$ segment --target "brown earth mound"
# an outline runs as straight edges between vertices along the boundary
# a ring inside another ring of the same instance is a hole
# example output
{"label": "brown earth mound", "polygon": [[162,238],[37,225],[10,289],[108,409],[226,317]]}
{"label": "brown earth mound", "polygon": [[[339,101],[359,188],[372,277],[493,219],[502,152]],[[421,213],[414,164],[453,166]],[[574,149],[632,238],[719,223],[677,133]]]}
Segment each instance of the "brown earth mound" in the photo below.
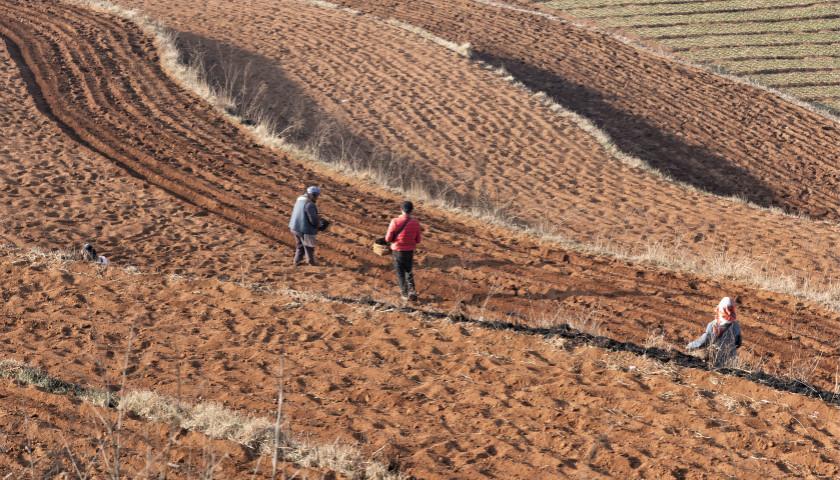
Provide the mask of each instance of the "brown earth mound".
{"label": "brown earth mound", "polygon": [[[68,380],[87,385],[119,385],[131,328],[134,332],[125,388],[149,389],[191,402],[216,401],[242,413],[270,417],[274,411],[278,379],[283,380],[285,425],[297,436],[314,442],[359,445],[366,454],[392,460],[402,472],[421,478],[599,478],[608,476],[698,478],[735,476],[739,478],[837,476],[839,427],[833,419],[835,409],[815,400],[771,390],[743,380],[659,363],[644,357],[542,340],[537,337],[431,320],[389,308],[378,309],[329,301],[316,295],[252,290],[212,279],[191,281],[152,274],[127,273],[115,267],[103,270],[86,265],[22,258],[17,251],[0,255],[0,288],[4,292],[2,357],[33,363]],[[82,460],[86,435],[96,435],[85,405],[74,411],[66,401],[4,387],[1,404],[11,426],[5,445],[23,440],[22,414],[47,410],[50,416],[38,415],[38,429],[60,428]],[[127,422],[126,449],[134,453],[165,435],[165,426]],[[256,461],[221,445],[213,445],[244,470]],[[45,451],[61,448],[41,432],[35,435]],[[0,455],[2,464],[14,462],[20,445]],[[187,433],[179,438],[188,445],[205,445]],[[21,395],[46,406],[22,406]],[[140,439],[146,427],[152,432],[148,441]]]}
{"label": "brown earth mound", "polygon": [[[42,204],[18,198],[4,208],[30,220],[14,228],[15,236],[50,247],[65,247],[78,237],[67,224],[42,218],[66,219],[80,208],[112,209],[116,216],[109,219],[107,248],[115,253],[114,260],[172,273],[188,268],[194,276],[223,276],[246,282],[271,280],[338,295],[387,297],[394,287],[388,260],[373,256],[367,244],[382,231],[397,198],[318,173],[297,160],[259,147],[204,104],[175,86],[160,70],[151,41],[130,23],[49,2],[1,2],[0,29],[22,50],[16,68],[34,72],[29,88],[45,112],[77,139],[98,153],[65,146],[54,125],[39,122],[39,128],[14,137],[24,155],[11,148],[6,153],[19,175],[14,180],[44,196]],[[497,228],[430,209],[423,213],[432,217],[420,261],[419,283],[428,306],[442,311],[466,308],[471,314],[533,324],[550,324],[570,320],[599,327],[611,336],[641,343],[657,333],[680,345],[697,334],[710,318],[711,309],[722,295],[737,295],[748,345],[769,359],[768,368],[790,369],[805,359],[818,359],[813,380],[825,387],[832,386],[837,350],[832,340],[840,329],[839,315],[784,296],[712,281],[580,255]],[[293,270],[287,256],[290,239],[284,228],[289,207],[305,182],[325,185],[323,208],[336,223],[320,249],[327,265],[319,269]],[[94,173],[109,160],[185,201],[170,199],[139,181],[126,180],[122,190],[95,181]],[[85,160],[76,163],[83,176],[67,178],[64,168],[50,169],[52,148],[78,150]],[[36,107],[29,98],[6,104],[12,118],[33,118]],[[124,233],[152,227],[142,242],[123,242]],[[134,199],[161,202],[155,209],[130,210]],[[167,225],[182,217],[188,224],[183,231]],[[43,177],[28,178],[25,172],[34,165]],[[4,79],[21,92],[20,78]],[[174,219],[163,219],[158,212],[174,212]],[[219,218],[241,225],[241,233]],[[135,195],[130,186],[150,191]]]}
{"label": "brown earth mound", "polygon": [[[462,204],[491,203],[524,222],[578,241],[644,253],[650,246],[662,246],[698,263],[725,252],[733,258],[748,258],[771,271],[822,281],[840,266],[836,252],[840,234],[836,225],[815,224],[773,214],[678,186],[650,172],[623,164],[571,120],[558,115],[538,98],[445,49],[373,17],[320,8],[304,2],[259,0],[235,9],[222,0],[203,2],[151,0],[120,2],[147,11],[183,32],[183,48],[202,51],[214,77],[222,84],[231,69],[251,72],[250,84],[265,82],[267,94],[260,99],[288,125],[305,124],[310,132],[324,131],[312,117],[332,117],[341,133],[327,156],[341,157],[351,150],[366,159],[373,157],[433,185],[432,190],[453,196]],[[471,2],[407,2],[396,8],[378,8],[376,2],[347,2],[373,10],[383,18],[397,17],[459,41],[475,41],[479,58],[505,66],[515,76],[594,120],[617,139],[619,146],[680,179],[720,193],[744,196],[759,203],[795,206],[817,216],[835,208],[840,197],[829,179],[838,177],[836,144],[840,139],[828,121],[759,91],[728,83],[716,77],[665,62],[623,45],[610,57],[611,40],[564,25]],[[561,70],[539,85],[529,69],[574,69],[577,78],[563,80]],[[815,190],[809,203],[787,201],[804,188]],[[574,79],[604,92],[567,91]],[[462,31],[445,28],[460,13],[466,18]],[[308,107],[286,105],[290,96],[310,98]],[[492,42],[504,43],[505,52],[491,51]],[[322,144],[322,136],[307,141]]]}

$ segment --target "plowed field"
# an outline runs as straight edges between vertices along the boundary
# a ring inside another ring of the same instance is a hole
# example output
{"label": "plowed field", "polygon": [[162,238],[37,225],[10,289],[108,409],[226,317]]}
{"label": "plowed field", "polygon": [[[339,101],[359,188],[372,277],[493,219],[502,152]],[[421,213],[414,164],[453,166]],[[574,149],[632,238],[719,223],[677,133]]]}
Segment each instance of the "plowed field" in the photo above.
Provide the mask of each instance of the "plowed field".
{"label": "plowed field", "polygon": [[680,66],[627,45],[610,36],[577,27],[550,16],[558,11],[546,7],[539,11],[535,2],[508,2],[526,6],[515,10],[501,2],[482,0],[400,2],[396,1],[345,0],[339,3],[420,26],[450,40],[471,42],[479,57],[505,66],[520,80],[551,95],[556,101],[590,118],[614,137],[619,146],[671,174],[716,192],[738,192],[762,204],[769,202],[794,208],[813,215],[839,216],[833,197],[837,180],[837,126],[832,122],[783,101],[775,96],[696,69]]}
{"label": "plowed field", "polygon": [[622,29],[667,46],[683,58],[723,67],[730,72],[741,75],[808,101],[819,103],[840,111],[840,51],[837,47],[840,1],[802,2],[798,0],[682,2],[660,1],[637,3],[607,1],[555,0],[547,4],[580,18],[591,19],[600,25]]}
{"label": "plowed field", "polygon": [[[569,119],[563,118],[521,89],[512,88],[502,78],[432,43],[369,16],[358,16],[294,1],[258,1],[232,11],[226,1],[196,2],[158,1],[121,2],[145,10],[190,35],[205,39],[192,41],[211,55],[231,42],[236,46],[226,57],[247,57],[255,66],[273,94],[281,98],[290,89],[312,99],[318,111],[327,111],[373,151],[389,151],[436,183],[445,185],[467,198],[487,197],[522,220],[584,243],[606,243],[616,248],[642,252],[652,245],[663,245],[699,262],[725,251],[734,257],[749,258],[771,270],[824,280],[837,266],[838,227],[798,221],[690,190],[617,160]],[[652,57],[613,40],[538,17],[466,1],[438,3],[424,2],[344,2],[350,5],[416,24],[449,39],[472,42],[479,58],[505,65],[517,78],[549,93],[555,100],[591,118],[616,138],[619,146],[678,178],[716,192],[799,209],[815,216],[837,218],[840,181],[838,149],[840,130],[823,118],[759,91]]]}
{"label": "plowed field", "polygon": [[[287,419],[303,433],[319,440],[359,443],[368,454],[384,452],[417,477],[555,478],[623,474],[690,478],[699,472],[741,476],[836,475],[832,453],[800,455],[834,442],[827,405],[695,369],[657,376],[648,360],[631,363],[596,349],[568,353],[535,337],[429,321],[391,306],[382,311],[351,303],[367,295],[395,303],[390,262],[369,252],[370,241],[380,235],[400,198],[373,186],[262,146],[163,73],[153,41],[131,22],[54,1],[0,0],[0,59],[2,158],[4,240],[26,247],[69,248],[91,237],[115,263],[103,272],[76,265],[48,266],[13,257],[3,261],[4,356],[35,363],[84,384],[110,383],[132,324],[138,335],[128,379],[132,387],[210,399],[268,417],[274,409],[278,355],[286,353]],[[186,3],[169,12],[176,25],[192,15],[193,35],[253,36],[255,48],[267,48],[257,33],[270,31],[291,53],[279,63],[296,93],[378,148],[399,149],[434,179],[502,196],[524,195],[531,185],[545,196],[522,204],[533,217],[549,216],[548,200],[571,212],[592,204],[576,225],[583,237],[615,235],[618,241],[668,241],[690,230],[700,244],[712,233],[734,251],[786,257],[791,272],[835,267],[836,226],[788,218],[677,187],[662,178],[618,162],[581,129],[498,76],[409,33],[372,18],[290,2],[249,4],[224,18],[220,4],[207,1],[199,11]],[[834,388],[840,314],[788,296],[563,250],[558,245],[425,205],[418,212],[427,227],[417,273],[425,310],[441,312],[461,310],[472,316],[535,325],[585,318],[599,323],[602,333],[641,345],[657,335],[679,345],[699,333],[721,295],[737,296],[746,343],[772,373],[803,372],[820,388]],[[291,204],[306,184],[320,184],[325,192],[319,206],[334,222],[330,232],[319,237],[323,267],[293,269],[286,222]],[[523,155],[512,160],[484,149],[490,134]],[[801,143],[812,154],[835,132],[828,126]],[[281,291],[285,287],[343,296],[349,303]],[[436,129],[448,101],[451,115],[467,116]],[[396,103],[406,104],[400,115],[373,122]],[[445,129],[453,135],[443,147],[427,140]],[[255,67],[276,73],[278,60],[267,57]],[[486,172],[506,181],[476,174],[477,158],[487,158]],[[126,264],[161,275],[130,275]],[[356,110],[370,100],[367,118]],[[453,149],[451,164],[439,149]],[[417,111],[430,125],[413,122]]]}
{"label": "plowed field", "polygon": [[[222,244],[205,243],[201,228],[189,242],[199,253],[191,262],[208,256],[188,273],[192,275],[221,275],[246,282],[273,279],[334,294],[386,296],[394,287],[388,260],[372,256],[367,244],[380,234],[397,199],[325,177],[292,158],[259,147],[204,104],[178,88],[160,69],[150,42],[134,25],[76,8],[58,7],[54,2],[1,3],[0,7],[9,14],[0,20],[3,34],[22,49],[20,68],[34,75],[29,87],[59,124],[104,158],[170,193],[178,206],[188,212],[206,211],[208,225],[223,220],[264,237],[263,244],[254,246],[244,261]],[[485,315],[534,323],[580,316],[604,320],[603,328],[611,335],[642,343],[653,333],[660,333],[680,344],[696,334],[707,320],[719,297],[728,294],[740,297],[743,319],[757,353],[785,366],[806,356],[822,358],[815,379],[832,386],[836,349],[832,340],[840,326],[840,315],[783,296],[751,290],[744,287],[579,255],[472,221],[454,218],[443,212],[431,210],[419,281],[425,301],[434,308],[447,311],[463,305]],[[329,265],[321,269],[294,272],[287,261],[278,260],[275,242],[288,250],[290,239],[285,227],[289,205],[307,182],[326,187],[324,209],[337,225],[324,239],[321,250]],[[115,242],[115,260],[175,272],[182,258],[169,252],[171,239],[158,235],[136,248],[133,243]],[[44,226],[32,220],[24,231],[35,238]],[[43,206],[26,210],[32,218],[40,219]],[[136,210],[138,224],[153,223]],[[119,204],[132,195],[127,191],[113,201]],[[138,228],[117,222],[115,228]],[[225,265],[220,273],[214,261]],[[76,210],[70,203],[63,212]]]}
{"label": "plowed field", "polygon": [[[261,293],[217,280],[186,281],[155,275],[131,275],[114,268],[103,273],[84,265],[35,264],[5,255],[0,258],[3,290],[8,294],[0,355],[34,363],[69,380],[88,385],[118,384],[132,324],[136,332],[129,358],[127,389],[151,389],[192,402],[212,400],[244,413],[270,417],[274,409],[280,358],[285,358],[283,373],[286,423],[295,435],[318,442],[360,445],[369,456],[376,452],[396,462],[403,472],[419,478],[596,478],[620,475],[689,478],[732,475],[745,478],[837,474],[837,449],[832,448],[840,432],[831,406],[793,394],[782,394],[739,379],[658,364],[648,359],[586,347],[564,349],[562,342],[552,345],[536,337],[424,319],[415,315],[282,293]],[[65,403],[5,386],[2,393],[15,407],[3,407],[18,432],[7,437],[7,446],[23,439],[24,398],[31,397],[58,418]],[[40,451],[57,448],[42,431],[49,420],[39,415],[35,435]],[[148,429],[165,433],[165,426],[132,421],[124,435]],[[69,437],[68,422],[83,433],[85,426],[71,418],[53,420]],[[257,462],[234,454],[244,475]],[[0,455],[1,462],[13,462],[21,447]],[[161,438],[155,433],[147,442],[154,447]],[[215,444],[217,459],[224,453],[224,446]],[[26,307],[36,303],[45,307],[33,312]],[[202,446],[201,438],[192,438],[187,443]],[[127,446],[128,455],[143,448]],[[72,447],[87,451],[79,440]]]}

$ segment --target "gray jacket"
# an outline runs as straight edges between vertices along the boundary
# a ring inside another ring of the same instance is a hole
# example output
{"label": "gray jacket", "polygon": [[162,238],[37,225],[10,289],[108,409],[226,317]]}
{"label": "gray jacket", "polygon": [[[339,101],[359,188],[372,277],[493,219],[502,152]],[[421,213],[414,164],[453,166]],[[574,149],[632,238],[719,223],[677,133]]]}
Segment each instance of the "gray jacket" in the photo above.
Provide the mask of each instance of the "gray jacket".
{"label": "gray jacket", "polygon": [[316,235],[320,224],[320,220],[316,204],[309,199],[306,195],[302,195],[297,200],[295,204],[289,224],[289,228],[294,232],[301,235]]}
{"label": "gray jacket", "polygon": [[714,333],[715,319],[707,324],[705,332],[697,339],[687,345],[687,350],[692,350],[702,348],[708,346],[710,351],[710,358],[718,368],[727,366],[730,360],[734,359],[737,354],[737,350],[741,345],[741,331],[739,321],[732,322],[720,336],[716,337]]}

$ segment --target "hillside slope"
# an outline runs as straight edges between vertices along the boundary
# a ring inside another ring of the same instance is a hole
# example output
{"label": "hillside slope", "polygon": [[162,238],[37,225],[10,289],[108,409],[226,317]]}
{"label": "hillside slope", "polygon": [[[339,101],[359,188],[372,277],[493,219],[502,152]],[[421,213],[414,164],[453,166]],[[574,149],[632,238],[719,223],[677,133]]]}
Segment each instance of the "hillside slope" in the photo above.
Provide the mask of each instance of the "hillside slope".
{"label": "hillside slope", "polygon": [[259,100],[276,110],[276,118],[291,125],[302,122],[311,132],[336,131],[338,136],[299,139],[306,144],[338,143],[327,149],[326,157],[378,164],[409,187],[418,182],[463,204],[494,207],[526,224],[581,242],[639,254],[659,247],[688,262],[703,263],[723,253],[780,275],[795,275],[815,283],[830,280],[839,263],[840,227],[784,216],[685,188],[642,168],[627,165],[567,116],[560,115],[544,102],[493,73],[425,39],[382,20],[393,17],[427,29],[449,40],[472,43],[476,58],[504,66],[516,78],[595,122],[616,140],[618,147],[678,179],[716,193],[744,197],[762,205],[777,205],[836,220],[839,134],[830,121],[762,92],[652,56],[611,39],[542,18],[487,6],[479,2],[344,2],[377,15],[359,15],[297,1],[257,1],[232,11],[226,2],[126,1],[119,3],[142,9],[180,31],[182,48],[201,51],[214,79],[224,84],[229,71],[247,70],[252,85],[263,81],[266,89]]}
{"label": "hillside slope", "polygon": [[[400,198],[258,145],[205,103],[180,88],[160,70],[152,43],[133,23],[50,2],[32,3],[2,2],[0,8],[15,14],[0,18],[0,30],[24,48],[17,69],[33,72],[29,99],[7,103],[7,109],[28,119],[38,115],[36,101],[53,120],[15,139],[28,149],[6,153],[23,173],[33,163],[53,173],[45,178],[56,179],[55,190],[47,190],[43,181],[34,187],[54,197],[67,188],[85,191],[73,202],[94,204],[97,209],[116,209],[115,205],[132,205],[132,188],[150,189],[161,204],[160,211],[187,212],[189,228],[166,235],[150,235],[139,241],[121,241],[120,234],[165,224],[152,213],[129,208],[131,216],[111,219],[105,250],[119,264],[131,264],[163,272],[232,279],[248,283],[278,281],[298,288],[344,296],[393,299],[395,288],[389,259],[374,256],[369,247],[371,239],[379,237]],[[749,346],[773,368],[785,370],[807,358],[819,358],[813,380],[826,388],[832,386],[838,352],[832,340],[840,329],[840,314],[786,295],[774,294],[715,279],[711,280],[571,252],[551,243],[437,209],[422,208],[421,217],[428,227],[419,260],[418,280],[425,304],[440,311],[466,310],[474,315],[538,325],[585,319],[612,336],[640,343],[659,333],[675,344],[683,344],[702,330],[720,296],[737,296]],[[330,233],[320,238],[325,267],[294,270],[289,259],[291,237],[286,231],[287,211],[304,184],[319,183],[326,191],[321,207],[335,223]],[[122,191],[91,179],[79,184],[59,177],[48,153],[29,157],[40,134],[66,142],[55,130],[61,127],[99,156],[97,162],[109,161],[142,178],[130,180]],[[77,210],[76,203],[34,203],[28,200],[6,207],[21,218],[35,219],[11,231],[50,248],[70,248],[79,233],[39,219],[45,217],[68,218]],[[8,68],[9,81],[20,91],[22,81]],[[50,241],[43,241],[51,231],[64,232]],[[168,198],[143,180],[170,194]]]}
{"label": "hillside slope", "polygon": [[[402,472],[421,478],[597,478],[616,475],[707,479],[708,475],[744,478],[837,476],[839,427],[833,419],[835,409],[813,399],[775,391],[738,378],[660,363],[644,357],[526,335],[426,318],[393,308],[332,301],[316,295],[279,290],[258,291],[213,279],[193,280],[68,263],[6,250],[1,256],[4,325],[0,356],[34,363],[68,380],[87,385],[118,385],[130,339],[126,389],[150,389],[191,402],[215,401],[241,413],[271,417],[276,407],[277,381],[283,381],[285,425],[297,436],[316,442],[359,445],[366,454],[394,462]],[[21,396],[49,404],[49,398],[4,387],[3,411],[12,411],[19,427]],[[70,439],[83,434],[81,423],[61,428]],[[239,460],[245,469],[257,459]]]}

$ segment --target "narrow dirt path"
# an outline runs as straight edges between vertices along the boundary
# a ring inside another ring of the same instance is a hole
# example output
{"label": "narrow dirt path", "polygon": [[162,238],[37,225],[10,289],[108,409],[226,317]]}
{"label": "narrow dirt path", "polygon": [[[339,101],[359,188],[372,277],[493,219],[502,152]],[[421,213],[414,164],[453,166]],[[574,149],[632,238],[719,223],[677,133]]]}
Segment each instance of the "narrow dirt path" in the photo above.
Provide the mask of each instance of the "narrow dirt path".
{"label": "narrow dirt path", "polygon": [[[31,70],[35,95],[41,95],[58,122],[107,158],[185,201],[250,231],[261,233],[270,245],[288,249],[290,238],[285,229],[288,208],[304,184],[315,183],[325,187],[324,209],[335,222],[336,229],[324,236],[321,250],[328,267],[292,272],[288,264],[273,263],[260,265],[266,276],[281,276],[298,287],[340,294],[386,296],[394,289],[389,261],[369,252],[368,242],[379,235],[399,198],[319,174],[293,158],[263,149],[193,96],[181,91],[160,69],[152,43],[133,24],[52,2],[1,1],[0,33],[20,49],[23,69]],[[747,341],[758,353],[771,356],[771,364],[788,365],[805,357],[822,359],[816,374],[823,385],[831,385],[837,353],[833,340],[840,331],[840,316],[791,298],[702,279],[571,253],[498,228],[431,210],[435,220],[429,224],[418,276],[425,301],[438,310],[454,309],[462,303],[477,316],[510,317],[525,323],[550,322],[578,316],[602,320],[602,329],[612,336],[642,343],[653,333],[662,333],[672,341],[682,343],[702,330],[720,296],[738,295]],[[159,255],[146,257],[146,267],[166,271],[171,258],[165,249]],[[235,259],[227,259],[231,271],[240,268]],[[191,125],[195,138],[183,130]],[[121,247],[130,255],[131,245]]]}

